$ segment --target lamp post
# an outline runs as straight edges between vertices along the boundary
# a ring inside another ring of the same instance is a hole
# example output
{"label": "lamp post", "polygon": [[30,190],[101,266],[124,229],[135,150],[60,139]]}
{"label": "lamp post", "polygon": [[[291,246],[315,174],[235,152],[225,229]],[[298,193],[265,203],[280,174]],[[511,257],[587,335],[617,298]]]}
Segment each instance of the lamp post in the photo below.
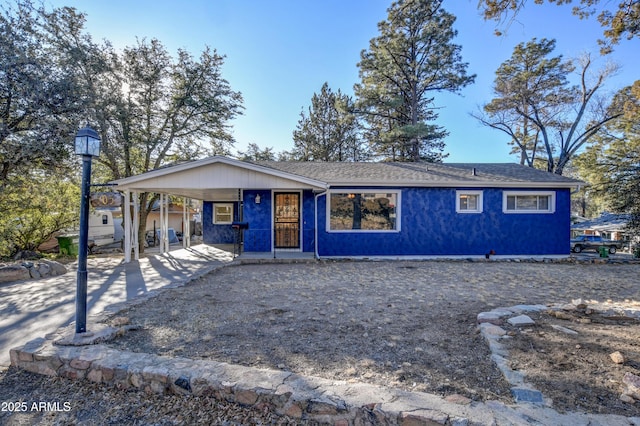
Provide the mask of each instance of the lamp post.
{"label": "lamp post", "polygon": [[80,226],[77,280],[76,297],[76,334],[82,333],[86,333],[87,295],[87,266],[88,244],[89,210],[90,185],[91,173],[91,164],[93,156],[99,156],[100,146],[100,139],[96,131],[87,125],[79,130],[75,138],[75,155],[82,155],[83,165],[81,189]]}

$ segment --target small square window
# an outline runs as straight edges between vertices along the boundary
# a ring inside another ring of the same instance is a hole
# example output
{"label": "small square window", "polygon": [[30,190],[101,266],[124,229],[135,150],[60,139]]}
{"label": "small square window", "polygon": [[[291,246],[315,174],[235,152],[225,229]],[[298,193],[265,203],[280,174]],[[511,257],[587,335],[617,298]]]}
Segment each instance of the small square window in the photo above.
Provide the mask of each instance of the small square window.
{"label": "small square window", "polygon": [[219,204],[214,204],[213,209],[213,223],[221,225],[222,224],[232,224],[233,220],[233,204],[229,203],[217,203]]}
{"label": "small square window", "polygon": [[482,191],[468,191],[460,190],[456,192],[456,213],[482,213],[483,209],[483,195]]}

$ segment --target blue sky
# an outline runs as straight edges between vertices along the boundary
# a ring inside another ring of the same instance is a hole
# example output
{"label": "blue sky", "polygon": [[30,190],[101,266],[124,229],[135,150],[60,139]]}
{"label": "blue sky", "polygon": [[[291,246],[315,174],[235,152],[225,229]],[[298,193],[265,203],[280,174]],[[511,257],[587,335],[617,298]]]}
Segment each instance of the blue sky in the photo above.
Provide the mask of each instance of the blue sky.
{"label": "blue sky", "polygon": [[[206,45],[226,56],[222,74],[235,90],[243,93],[245,114],[232,122],[236,150],[245,150],[249,142],[263,147],[273,147],[276,151],[289,150],[293,147],[292,134],[303,110],[307,110],[312,97],[326,80],[332,90],[352,95],[354,83],[359,82],[357,65],[361,50],[368,48],[369,40],[378,35],[377,23],[386,18],[390,0],[189,0],[182,2],[162,0],[44,0],[49,7],[71,6],[87,14],[86,28],[95,40],[108,39],[117,48],[135,44],[137,38],[158,38],[174,55],[179,47],[187,50],[197,57]],[[536,38],[556,38],[557,52],[568,59],[590,51],[599,68],[609,61],[618,63],[622,68],[615,77],[609,80],[603,92],[610,94],[640,78],[640,44],[638,40],[623,41],[611,55],[601,59],[596,41],[603,31],[595,19],[581,20],[571,15],[570,8],[551,5],[537,6],[531,3],[501,38],[494,35],[495,22],[484,22],[476,8],[477,0],[449,0],[444,2],[444,8],[455,15],[458,35],[454,42],[462,46],[463,60],[469,63],[468,72],[477,75],[475,84],[463,89],[460,95],[442,93],[435,95],[440,117],[437,122],[450,133],[446,140],[447,162],[518,162],[518,157],[509,154],[508,137],[502,133],[482,126],[469,114],[491,100],[495,71],[502,62],[509,58],[516,44]]]}

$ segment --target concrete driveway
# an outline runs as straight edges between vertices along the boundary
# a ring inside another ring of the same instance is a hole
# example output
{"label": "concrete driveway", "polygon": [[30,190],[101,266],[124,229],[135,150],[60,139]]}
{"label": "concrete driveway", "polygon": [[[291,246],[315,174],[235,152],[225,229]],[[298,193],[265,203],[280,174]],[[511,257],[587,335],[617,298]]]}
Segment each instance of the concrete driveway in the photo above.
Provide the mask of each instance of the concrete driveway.
{"label": "concrete driveway", "polygon": [[[88,266],[87,316],[102,312],[110,305],[127,301],[168,285],[181,283],[191,278],[205,273],[233,260],[232,253],[208,245],[198,245],[187,249],[177,249],[165,254],[149,255],[139,260],[124,265],[122,256],[89,258]],[[69,265],[70,270],[67,274],[47,279],[24,281],[0,285],[0,368],[10,366],[9,350],[25,343],[37,337],[41,337],[75,321],[75,302],[77,263]]]}

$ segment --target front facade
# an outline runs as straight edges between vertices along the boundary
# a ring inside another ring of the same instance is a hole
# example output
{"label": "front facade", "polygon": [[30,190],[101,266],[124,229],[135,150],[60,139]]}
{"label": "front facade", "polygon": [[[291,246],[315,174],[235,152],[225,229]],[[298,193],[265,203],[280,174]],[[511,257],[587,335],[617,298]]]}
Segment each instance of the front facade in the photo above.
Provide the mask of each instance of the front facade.
{"label": "front facade", "polygon": [[232,244],[241,241],[244,252],[278,253],[283,252],[307,252],[321,258],[372,258],[385,257],[400,258],[484,256],[490,253],[499,256],[569,256],[570,222],[570,192],[581,182],[514,164],[354,163],[244,162],[223,157],[214,157],[156,171],[118,181],[119,190],[159,192],[203,199],[202,221],[204,242],[210,244]]}

